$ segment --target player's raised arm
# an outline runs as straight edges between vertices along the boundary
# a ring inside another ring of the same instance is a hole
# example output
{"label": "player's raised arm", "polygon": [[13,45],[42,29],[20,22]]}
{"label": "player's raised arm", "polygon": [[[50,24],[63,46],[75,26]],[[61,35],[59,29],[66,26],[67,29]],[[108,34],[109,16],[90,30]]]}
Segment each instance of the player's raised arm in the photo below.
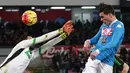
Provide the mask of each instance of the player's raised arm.
{"label": "player's raised arm", "polygon": [[34,39],[25,40],[19,43],[19,46],[22,46],[22,48],[33,45],[34,43],[33,42],[35,42],[35,44],[36,44],[47,41],[48,40],[54,37],[63,33],[63,32],[67,34],[67,37],[71,32],[69,31],[73,31],[72,26],[73,28],[72,22],[70,19],[69,21],[65,23],[63,27],[57,30],[51,32],[43,35],[39,37],[33,38]]}
{"label": "player's raised arm", "polygon": [[[72,23],[70,27],[66,26],[68,27],[67,29],[65,25],[64,27],[65,27],[66,34],[65,32],[60,35],[59,36],[54,38],[55,39],[50,40],[46,43],[41,46],[37,51],[34,52],[36,53],[33,58],[34,59],[35,59],[40,55],[42,54],[47,50],[52,49],[52,47],[60,42],[65,39],[66,39],[67,35],[68,37],[69,35],[73,30],[73,26]],[[40,53],[41,54],[39,54],[39,53]]]}
{"label": "player's raised arm", "polygon": [[[52,49],[52,47],[60,42],[66,38],[68,36],[64,33],[61,34],[61,35],[51,40],[44,44],[39,48],[38,49],[35,53],[36,53],[33,58],[33,59],[37,59],[35,58],[39,57],[39,54],[41,56],[44,52],[50,49]],[[38,53],[38,54],[37,55],[37,53]]]}

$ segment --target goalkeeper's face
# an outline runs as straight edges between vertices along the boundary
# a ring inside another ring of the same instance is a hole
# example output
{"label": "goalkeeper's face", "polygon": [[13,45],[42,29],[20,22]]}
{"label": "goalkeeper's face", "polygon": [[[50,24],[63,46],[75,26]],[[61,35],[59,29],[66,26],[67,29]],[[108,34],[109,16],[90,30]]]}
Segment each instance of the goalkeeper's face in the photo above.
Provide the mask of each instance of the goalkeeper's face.
{"label": "goalkeeper's face", "polygon": [[104,14],[102,11],[100,14],[100,20],[106,25],[110,25],[111,21],[111,15],[109,14]]}

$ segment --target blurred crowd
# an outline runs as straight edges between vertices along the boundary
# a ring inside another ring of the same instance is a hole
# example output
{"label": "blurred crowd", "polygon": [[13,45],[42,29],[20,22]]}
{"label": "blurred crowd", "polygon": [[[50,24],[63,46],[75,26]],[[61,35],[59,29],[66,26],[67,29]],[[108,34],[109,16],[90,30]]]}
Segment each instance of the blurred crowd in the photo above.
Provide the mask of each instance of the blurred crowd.
{"label": "blurred crowd", "polygon": [[[0,24],[0,45],[2,46],[6,45],[10,46],[14,46],[16,44],[20,41],[24,39],[22,38],[28,35],[32,35],[30,36],[36,37],[41,35],[52,31],[62,27],[64,23],[62,23],[62,24],[56,21],[50,20],[42,20],[38,21],[35,25],[31,26],[28,26],[24,24],[21,22],[17,23],[13,21],[9,21],[3,22],[1,19]],[[102,23],[100,20],[94,20],[90,23],[91,22],[86,19],[86,21],[82,21],[78,20],[74,22],[73,23],[75,29],[73,33],[66,39],[60,43],[58,44],[63,45],[82,45],[86,39],[88,39],[94,36],[98,31]],[[128,33],[127,32],[130,30],[126,29],[126,33],[128,34],[124,34],[126,35],[125,38],[124,43],[128,43],[130,42],[130,38],[129,36],[130,34]]]}
{"label": "blurred crowd", "polygon": [[[41,35],[52,31],[62,27],[64,23],[61,24],[60,22],[51,20],[39,20],[36,24],[32,26],[28,26],[24,24],[21,22],[17,23],[14,21],[4,21],[4,23],[1,19],[0,24],[0,45],[2,46],[6,45],[10,46],[14,46],[16,44],[20,41],[24,39],[22,38],[27,35],[32,35],[30,36],[36,37]],[[85,41],[85,39],[92,37],[98,30],[101,24],[101,22],[99,21],[92,20],[94,21],[91,23],[87,20],[82,22],[80,20],[76,20],[78,21],[73,22],[75,30],[74,31],[68,38],[60,43],[58,44],[65,45],[70,45],[75,44],[79,45],[84,43],[83,42]]]}
{"label": "blurred crowd", "polygon": [[61,53],[62,52],[58,52],[54,53],[54,56],[52,58],[53,65],[55,70],[56,71],[60,73],[68,73],[72,72],[81,73],[81,72],[85,66],[85,62],[87,61],[88,55],[82,51],[76,50],[76,48],[72,48],[74,49],[70,49],[65,51]]}
{"label": "blurred crowd", "polygon": [[[66,50],[63,52],[58,51],[54,53],[54,57],[53,55],[52,60],[53,65],[52,65],[55,70],[56,71],[60,73],[82,73],[83,68],[84,70],[85,64],[86,63],[89,56],[89,52],[87,53],[80,49],[80,51],[78,48],[78,50],[74,47],[69,48],[71,49]],[[128,48],[120,47],[120,49],[117,54],[118,58],[119,57],[126,63],[130,66],[130,58],[129,60],[130,56],[130,49]],[[122,67],[114,66],[113,71],[113,73],[120,73],[122,69]]]}
{"label": "blurred crowd", "polygon": [[[24,24],[21,22],[17,23],[14,21],[5,21],[3,22],[1,18],[0,23],[0,45],[2,46],[6,45],[10,46],[14,46],[16,44],[20,41],[24,39],[22,38],[28,35],[32,35],[30,36],[36,37],[41,35],[55,30],[62,27],[65,22],[63,23],[57,22],[59,21],[49,20],[39,20],[36,24],[32,26],[28,26]],[[75,29],[73,33],[66,39],[60,43],[58,44],[63,45],[82,45],[86,39],[88,39],[94,36],[98,31],[102,23],[100,20],[95,20],[94,18],[92,22],[91,22],[86,19],[87,20],[83,21],[78,20],[73,22],[74,27]],[[129,36],[130,34],[128,33],[127,32],[130,30],[126,29],[126,33],[128,34],[124,34],[126,35],[125,38],[124,43],[128,43],[130,42],[130,38]]]}

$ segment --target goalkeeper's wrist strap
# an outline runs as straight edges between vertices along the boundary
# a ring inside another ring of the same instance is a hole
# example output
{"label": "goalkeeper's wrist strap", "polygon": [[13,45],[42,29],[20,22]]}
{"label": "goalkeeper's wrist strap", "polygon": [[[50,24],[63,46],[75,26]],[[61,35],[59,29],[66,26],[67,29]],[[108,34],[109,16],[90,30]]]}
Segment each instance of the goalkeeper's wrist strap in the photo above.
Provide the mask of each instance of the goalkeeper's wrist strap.
{"label": "goalkeeper's wrist strap", "polygon": [[64,32],[63,29],[64,28],[61,28],[58,30],[60,35],[61,34]]}
{"label": "goalkeeper's wrist strap", "polygon": [[62,39],[66,39],[67,36],[66,33],[62,33],[61,36]]}
{"label": "goalkeeper's wrist strap", "polygon": [[34,46],[36,42],[36,38],[34,38],[33,41],[33,46]]}
{"label": "goalkeeper's wrist strap", "polygon": [[115,64],[118,64],[116,65],[121,66],[121,64],[118,60],[117,61],[115,57],[114,60]]}

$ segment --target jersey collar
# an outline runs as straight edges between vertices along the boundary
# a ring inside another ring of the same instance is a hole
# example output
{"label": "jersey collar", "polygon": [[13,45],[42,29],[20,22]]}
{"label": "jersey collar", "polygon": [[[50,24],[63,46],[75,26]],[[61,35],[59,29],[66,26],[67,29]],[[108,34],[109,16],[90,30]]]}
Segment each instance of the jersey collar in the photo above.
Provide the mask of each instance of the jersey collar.
{"label": "jersey collar", "polygon": [[115,19],[109,26],[110,28],[113,24],[114,23],[119,20]]}

